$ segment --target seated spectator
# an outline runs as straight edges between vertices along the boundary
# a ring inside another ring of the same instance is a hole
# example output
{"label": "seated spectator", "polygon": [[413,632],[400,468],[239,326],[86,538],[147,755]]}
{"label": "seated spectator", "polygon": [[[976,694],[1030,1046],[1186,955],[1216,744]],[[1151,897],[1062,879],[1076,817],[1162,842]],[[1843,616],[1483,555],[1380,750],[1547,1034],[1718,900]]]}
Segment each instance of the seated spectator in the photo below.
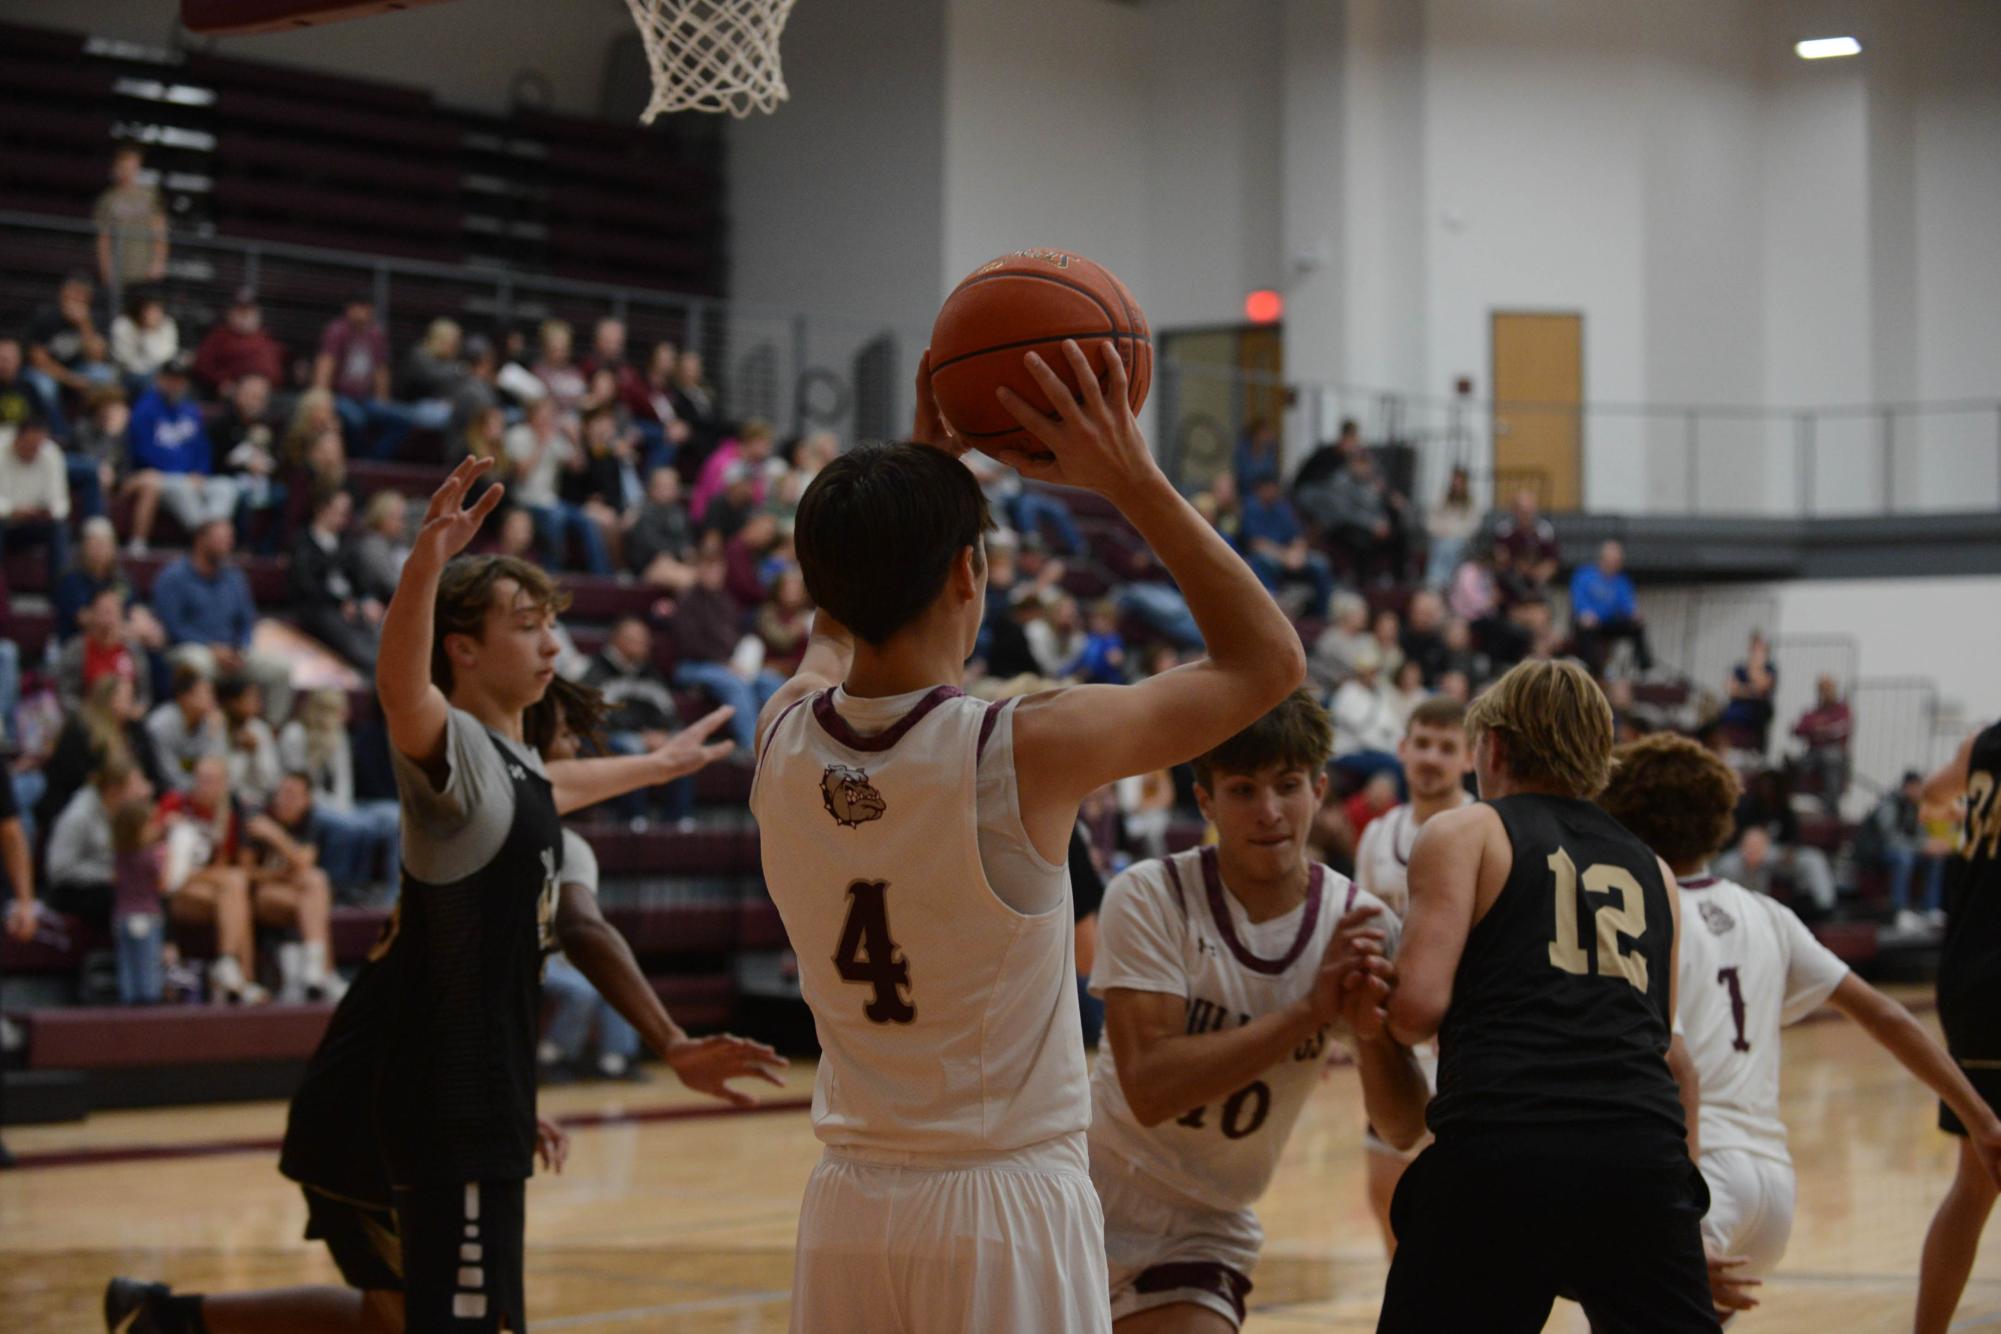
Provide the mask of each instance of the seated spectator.
{"label": "seated spectator", "polygon": [[313,388],[332,393],[344,434],[356,449],[368,457],[392,458],[413,425],[412,417],[393,401],[390,386],[390,351],[386,332],[376,317],[373,299],[365,294],[349,298],[342,316],[329,322],[322,333],[313,373]]}
{"label": "seated spectator", "polygon": [[[637,1032],[560,951],[550,958],[543,972],[542,987],[552,1006],[550,1021],[537,1050],[537,1064],[543,1083],[566,1083],[583,1076],[590,1069],[605,1080],[644,1079],[644,1074],[635,1063],[641,1045]],[[585,1046],[595,1028],[598,1052],[594,1064],[586,1065]],[[573,870],[566,858],[563,869],[566,885]]]}
{"label": "seated spectator", "polygon": [[43,897],[51,909],[91,923],[108,923],[113,909],[116,871],[111,813],[127,800],[151,801],[152,791],[145,779],[126,758],[114,756],[105,760],[61,807],[51,827],[46,852],[47,875]]}
{"label": "seated spectator", "polygon": [[1234,547],[1241,549],[1242,525],[1242,496],[1231,473],[1226,471],[1217,473],[1211,478],[1207,489],[1197,494],[1191,503],[1219,534]]}
{"label": "seated spectator", "polygon": [[1035,601],[1042,614],[1025,622],[1023,629],[1040,675],[1053,681],[1063,679],[1067,668],[1082,655],[1087,640],[1077,599],[1059,590],[1051,590]]}
{"label": "seated spectator", "polygon": [[339,1002],[347,987],[333,967],[331,932],[332,885],[327,873],[317,865],[317,851],[311,843],[296,839],[268,813],[242,814],[242,840],[249,873],[254,917],[265,927],[298,932],[300,947],[280,946],[279,959],[281,982],[279,998],[286,1002]]}
{"label": "seated spectator", "polygon": [[55,630],[58,642],[65,642],[79,633],[81,611],[103,588],[115,586],[125,591],[129,607],[125,630],[149,650],[164,647],[164,631],[147,607],[130,603],[131,587],[119,565],[115,532],[109,519],[100,517],[85,521],[75,563],[56,580],[52,596],[55,615]]}
{"label": "seated spectator", "polygon": [[1462,707],[1470,703],[1473,695],[1472,678],[1463,670],[1452,668],[1442,673],[1437,681],[1434,694],[1453,701]]}
{"label": "seated spectator", "polygon": [[344,489],[324,489],[314,495],[311,520],[292,551],[288,579],[290,612],[301,628],[363,672],[372,674],[379,646],[384,603],[362,595],[360,571],[344,536],[352,515],[352,498]]}
{"label": "seated spectator", "polygon": [[669,397],[675,416],[688,430],[675,456],[674,463],[687,483],[696,480],[709,455],[729,433],[729,424],[721,413],[719,397],[706,380],[703,358],[699,352],[684,349],[677,359],[673,389]]}
{"label": "seated spectator", "polygon": [[221,321],[204,336],[193,355],[192,374],[208,393],[219,398],[230,398],[238,381],[249,376],[261,377],[269,385],[283,385],[288,381],[284,346],[263,328],[261,310],[254,288],[240,287]]}
{"label": "seated spectator", "polygon": [[1499,583],[1492,554],[1473,555],[1462,563],[1454,576],[1449,597],[1451,612],[1469,627],[1474,644],[1493,660],[1494,666],[1503,670],[1526,657],[1533,645],[1532,635],[1508,615],[1503,605]]}
{"label": "seated spectator", "polygon": [[[597,690],[607,706],[604,727],[610,750],[622,755],[648,754],[666,744],[683,725],[669,683],[654,665],[652,633],[645,621],[628,615],[618,622],[603,649],[592,658],[582,680]],[[684,822],[692,816],[696,783],[692,775],[625,798],[620,809],[630,818],[643,814],[648,803],[661,818]]]}
{"label": "seated spectator", "polygon": [[1324,484],[1306,488],[1300,494],[1300,505],[1333,542],[1348,553],[1351,568],[1358,576],[1373,565],[1385,567],[1393,580],[1401,578],[1408,562],[1408,538],[1404,523],[1405,498],[1391,490],[1378,472],[1374,455],[1364,448],[1349,455],[1344,467]]}
{"label": "seated spectator", "polygon": [[767,466],[767,489],[765,507],[788,529],[793,526],[799,502],[814,477],[840,453],[838,439],[831,432],[815,431],[797,439]]}
{"label": "seated spectator", "polygon": [[134,513],[133,541],[142,548],[150,540],[155,492],[184,529],[191,533],[207,523],[232,521],[240,493],[235,478],[214,475],[212,448],[198,405],[191,399],[185,364],[177,359],[161,367],[153,387],[134,405],[128,430],[128,447],[134,482],[141,483],[141,500]]}
{"label": "seated spectator", "polygon": [[725,471],[723,492],[711,502],[700,527],[703,537],[714,534],[725,541],[735,536],[751,518],[756,508],[752,471],[740,462]]}
{"label": "seated spectator", "polygon": [[1376,772],[1343,803],[1348,825],[1358,850],[1368,826],[1394,808],[1400,800],[1397,780],[1390,772]]}
{"label": "seated spectator", "polygon": [[[1885,792],[1858,831],[1854,850],[1857,860],[1886,868],[1890,875],[1890,891],[1895,929],[1905,932],[1944,927],[1946,918],[1942,899],[1947,857],[1927,854],[1928,841],[1919,814],[1924,775],[1908,770],[1896,789]],[[1921,862],[1925,868],[1925,886],[1919,912],[1913,909],[1910,892],[1914,875]]]}
{"label": "seated spectator", "polygon": [[15,426],[30,416],[48,417],[52,406],[52,396],[46,395],[41,384],[31,381],[24,366],[21,340],[11,334],[0,334],[0,428]]}
{"label": "seated spectator", "polygon": [[764,704],[784,681],[770,669],[748,669],[738,656],[743,610],[726,589],[727,566],[720,552],[704,552],[697,560],[697,581],[680,595],[672,625],[679,657],[673,683],[683,689],[703,689],[720,704],[735,709],[728,725],[740,756],[753,755],[756,717]]}
{"label": "seated spectator", "polygon": [[623,541],[628,568],[649,584],[678,593],[694,583],[695,532],[686,508],[680,501],[680,475],[673,467],[655,467],[648,475],[645,502],[630,513]]}
{"label": "seated spectator", "polygon": [[602,376],[609,377],[601,387],[593,387],[586,397],[616,406],[626,422],[652,419],[656,413],[652,392],[645,377],[628,357],[627,328],[621,319],[608,317],[599,319],[593,329],[591,353],[580,364],[587,382]]}
{"label": "seated spectator", "polygon": [[384,489],[371,496],[363,513],[362,530],[355,538],[353,550],[358,593],[365,599],[372,598],[386,604],[392,596],[410,550],[407,531],[407,499],[395,489]]}
{"label": "seated spectator", "polygon": [[1263,584],[1275,594],[1288,585],[1305,583],[1311,588],[1304,614],[1315,617],[1324,615],[1335,584],[1326,557],[1309,547],[1299,521],[1276,476],[1259,482],[1255,495],[1243,503],[1241,540],[1248,562]]}
{"label": "seated spectator", "polygon": [[80,403],[97,383],[88,365],[102,355],[102,339],[97,330],[91,310],[94,286],[88,275],[74,273],[63,278],[54,304],[40,308],[28,323],[26,334],[28,365],[23,378],[40,395],[51,433],[61,439],[68,436],[65,395]]}
{"label": "seated spectator", "polygon": [[[334,490],[352,490],[348,472],[346,451],[339,430],[329,429],[312,440],[296,465],[284,474],[284,531],[298,534],[310,521],[314,496]],[[491,477],[482,477],[475,482],[475,493],[482,492],[493,483]]]}
{"label": "seated spectator", "polygon": [[1046,542],[1048,530],[1054,530],[1064,550],[1074,556],[1086,555],[1089,549],[1065,503],[1055,494],[1026,485],[1015,470],[979,451],[971,451],[962,457],[978,480],[995,516],[1011,527],[1023,540],[1039,546]]}
{"label": "seated spectator", "polygon": [[[498,354],[491,340],[479,335],[464,339],[462,373],[452,388],[449,400],[449,414],[443,428],[448,442],[463,437],[477,418],[499,409],[503,414],[499,430],[503,438],[507,424],[506,409],[497,381],[499,370]],[[532,401],[539,401],[547,395],[540,393],[540,382],[534,381],[528,387],[535,391]]]}
{"label": "seated spectator", "polygon": [[290,663],[250,650],[257,617],[246,575],[233,562],[234,534],[233,525],[217,519],[196,529],[191,552],[162,571],[153,588],[153,607],[166,633],[170,663],[186,663],[211,680],[222,674],[249,675],[262,686],[272,718],[287,717],[291,703]]}
{"label": "seated spectator", "polygon": [[77,618],[81,632],[64,644],[57,658],[56,675],[58,696],[67,712],[78,711],[99,680],[109,676],[121,677],[131,683],[137,708],[149,709],[151,692],[144,648],[129,631],[126,613],[124,585],[113,582],[101,586]]}
{"label": "seated spectator", "polygon": [[1369,630],[1368,604],[1357,594],[1345,590],[1335,594],[1332,600],[1331,622],[1314,642],[1308,660],[1309,677],[1316,691],[1329,695],[1354,672],[1354,663],[1365,649],[1374,646],[1374,639]]}
{"label": "seated spectator", "polygon": [[723,542],[723,550],[728,571],[727,585],[732,595],[743,607],[755,607],[763,603],[768,593],[768,579],[777,572],[781,539],[776,518],[767,513],[757,513],[750,517],[736,534]]}
{"label": "seated spectator", "polygon": [[210,678],[189,665],[175,668],[171,698],[155,707],[145,719],[156,752],[166,771],[168,789],[185,789],[191,784],[198,762],[210,756],[226,756],[228,749],[227,723],[217,703],[216,685]]}
{"label": "seated spectator", "polygon": [[1441,673],[1458,672],[1469,681],[1484,683],[1494,679],[1498,674],[1490,658],[1479,650],[1474,643],[1470,625],[1462,619],[1453,616],[1445,622],[1442,633],[1446,651]]}
{"label": "seated spectator", "polygon": [[1354,673],[1336,689],[1329,707],[1335,734],[1334,768],[1361,783],[1379,773],[1387,773],[1400,782],[1401,769],[1395,753],[1402,736],[1402,728],[1379,688],[1380,657],[1372,643],[1359,650],[1352,665]]}
{"label": "seated spectator", "polygon": [[1492,534],[1492,543],[1498,549],[1506,552],[1509,566],[1523,582],[1531,594],[1543,596],[1559,568],[1560,550],[1553,524],[1540,515],[1537,493],[1533,488],[1523,487],[1516,492],[1511,510],[1497,521]]}
{"label": "seated spectator", "polygon": [[0,428],[0,435],[10,435],[0,453],[0,556],[41,548],[48,572],[52,575],[68,566],[70,495],[67,469],[62,449],[49,437],[46,419],[32,415],[11,429]]}
{"label": "seated spectator", "polygon": [[66,718],[42,771],[46,783],[33,811],[36,825],[47,830],[72,797],[106,764],[115,760],[139,773],[152,792],[164,790],[169,780],[144,721],[146,714],[135,704],[132,683],[115,675],[101,678],[86,695],[80,711]]}
{"label": "seated spectator", "polygon": [[527,511],[516,507],[500,510],[497,527],[489,525],[487,529],[495,535],[486,546],[487,553],[509,556],[535,563],[537,542],[533,520]]}
{"label": "seated spectator", "polygon": [[803,576],[796,566],[789,565],[775,578],[770,599],[759,608],[755,621],[756,632],[765,646],[765,664],[768,669],[787,679],[796,672],[804,654],[813,619],[813,610]]}
{"label": "seated spectator", "polygon": [[560,416],[568,418],[573,425],[587,389],[587,376],[573,361],[573,329],[566,321],[550,318],[542,323],[538,332],[538,356],[532,370],[545,387]]}
{"label": "seated spectator", "polygon": [[1426,684],[1435,683],[1438,674],[1447,668],[1451,654],[1445,638],[1446,613],[1443,600],[1434,589],[1422,588],[1413,593],[1407,605],[1399,643],[1404,659],[1419,663]]}
{"label": "seated spectator", "polygon": [[1597,564],[1577,568],[1570,585],[1572,627],[1580,659],[1595,677],[1604,675],[1610,644],[1623,639],[1632,644],[1637,668],[1642,674],[1652,671],[1653,661],[1632,581],[1623,569],[1624,553],[1621,543],[1609,539],[1602,544]]}
{"label": "seated spectator", "polygon": [[441,317],[431,320],[421,341],[406,356],[399,388],[399,398],[410,407],[414,423],[421,429],[443,430],[450,419],[453,397],[468,373],[462,354],[463,333],[460,325],[451,319]]}
{"label": "seated spectator", "polygon": [[1805,748],[1797,763],[1803,779],[1809,780],[1804,786],[1817,793],[1830,814],[1838,812],[1840,799],[1848,787],[1853,721],[1850,705],[1840,696],[1838,683],[1832,676],[1823,674],[1816,681],[1816,703],[1796,723],[1792,734],[1804,743]]}
{"label": "seated spectator", "polygon": [[1361,440],[1358,423],[1353,418],[1343,418],[1336,440],[1321,444],[1310,453],[1294,475],[1292,485],[1295,501],[1305,511],[1304,495],[1310,490],[1324,486],[1343,470],[1352,456],[1365,448]]}
{"label": "seated spectator", "polygon": [[559,496],[582,511],[597,528],[609,553],[622,535],[622,512],[644,494],[637,472],[638,458],[635,435],[623,426],[616,407],[600,403],[585,410],[580,450],[566,463],[558,485]]}
{"label": "seated spectator", "polygon": [[160,799],[158,810],[167,827],[166,872],[162,883],[169,895],[168,914],[176,921],[215,925],[217,956],[209,968],[211,1000],[236,1004],[264,1004],[270,994],[256,982],[253,912],[249,874],[240,863],[243,849],[241,811],[228,790],[226,761],[220,753],[204,757],[197,765],[186,790],[169,791]]}
{"label": "seated spectator", "polygon": [[1119,611],[1116,601],[1106,599],[1092,606],[1087,623],[1087,631],[1082,649],[1066,666],[1060,675],[1087,684],[1126,684],[1126,647],[1119,630]]}
{"label": "seated spectator", "polygon": [[121,800],[111,814],[111,844],[113,855],[113,904],[111,920],[120,1004],[131,1005],[160,1003],[164,994],[164,932],[163,887],[166,851],[164,822],[153,803],[141,795]]}
{"label": "seated spectator", "polygon": [[160,368],[180,355],[179,326],[167,311],[164,300],[157,292],[141,288],[127,291],[122,313],[113,320],[110,330],[110,357],[125,379],[126,388],[133,393],[143,392]]}
{"label": "seated spectator", "polygon": [[1204,646],[1201,632],[1182,594],[1173,584],[1154,580],[1140,580],[1124,584],[1117,589],[1116,598],[1120,612],[1137,618],[1178,647],[1191,650],[1201,650]]}
{"label": "seated spectator", "polygon": [[[336,891],[348,895],[370,884],[386,881],[394,888],[400,883],[400,806],[394,799],[361,800],[356,795],[352,744],[348,729],[350,709],[347,693],[337,689],[321,689],[305,697],[297,718],[285,725],[278,737],[280,764],[305,786],[303,812],[294,801],[279,818],[299,837],[304,836],[319,849],[319,865],[327,872]],[[284,804],[285,781],[282,777],[273,804]],[[302,817],[305,821],[303,836],[295,827]]]}
{"label": "seated spectator", "polygon": [[1449,585],[1481,523],[1481,515],[1473,503],[1470,491],[1470,478],[1466,469],[1461,465],[1452,470],[1445,495],[1426,515],[1426,528],[1429,548],[1425,581],[1429,587],[1442,590]]}
{"label": "seated spectator", "polygon": [[643,379],[648,392],[647,405],[649,412],[635,412],[635,424],[645,439],[647,448],[646,465],[649,469],[673,465],[675,453],[690,435],[689,426],[678,418],[674,404],[675,379],[679,357],[678,348],[671,342],[662,341],[652,348]]}
{"label": "seated spectator", "polygon": [[569,557],[572,541],[584,556],[584,568],[594,575],[609,576],[613,570],[603,533],[581,506],[564,499],[558,492],[559,479],[564,469],[573,469],[581,448],[552,394],[531,406],[524,421],[506,430],[503,443],[510,476],[509,500],[527,510],[533,518],[543,550],[544,565],[553,570],[572,568]]}
{"label": "seated spectator", "polygon": [[1745,660],[1735,665],[1727,687],[1728,701],[1716,722],[1727,731],[1734,734],[1738,745],[1763,755],[1768,749],[1777,680],[1777,669],[1771,658],[1769,643],[1761,631],[1753,630]]}
{"label": "seated spectator", "polygon": [[[1768,769],[1751,776],[1737,805],[1735,842],[1716,862],[1717,874],[1766,893],[1773,871],[1783,873],[1820,913],[1832,912],[1836,901],[1836,883],[1825,851],[1800,842],[1799,823],[1784,776]],[[1740,870],[1761,878],[1755,882],[1740,875]]]}
{"label": "seated spectator", "polygon": [[1406,659],[1400,663],[1383,693],[1391,713],[1398,721],[1399,729],[1407,728],[1410,716],[1418,706],[1432,695],[1425,685],[1421,665],[1414,660]]}
{"label": "seated spectator", "polygon": [[336,398],[327,390],[311,389],[298,396],[276,452],[281,472],[306,466],[307,459],[316,443],[329,435],[342,442],[342,453],[345,458],[345,442],[342,438],[342,425]]}
{"label": "seated spectator", "polygon": [[1372,622],[1372,639],[1377,650],[1380,667],[1379,679],[1387,681],[1394,678],[1402,667],[1405,655],[1401,646],[1402,621],[1394,610],[1385,608],[1376,614]]}
{"label": "seated spectator", "polygon": [[244,677],[226,677],[215,686],[216,700],[225,725],[229,786],[233,794],[247,805],[257,809],[268,803],[282,774],[276,737],[270,723],[262,716],[263,700],[258,684]]}
{"label": "seated spectator", "polygon": [[727,473],[733,464],[742,463],[748,466],[750,475],[751,504],[755,507],[763,506],[766,493],[765,469],[772,456],[774,440],[771,426],[765,421],[754,419],[744,423],[740,436],[722,442],[705,461],[700,477],[689,495],[689,511],[698,522],[704,519],[709,503],[722,493]]}
{"label": "seated spectator", "polygon": [[112,185],[98,196],[91,215],[97,231],[96,254],[98,278],[111,289],[161,281],[167,275],[168,237],[166,214],[158,190],[143,181],[143,150],[138,144],[126,142],[114,149],[110,170]]}
{"label": "seated spectator", "polygon": [[1277,431],[1267,419],[1258,416],[1248,423],[1235,448],[1232,471],[1239,495],[1254,495],[1264,483],[1282,483],[1282,451]]}
{"label": "seated spectator", "polygon": [[246,374],[234,381],[231,395],[215,426],[214,443],[226,473],[238,483],[241,495],[238,514],[239,533],[244,536],[251,520],[259,513],[277,510],[286,496],[279,479],[280,422],[271,400],[271,382],[256,374]]}

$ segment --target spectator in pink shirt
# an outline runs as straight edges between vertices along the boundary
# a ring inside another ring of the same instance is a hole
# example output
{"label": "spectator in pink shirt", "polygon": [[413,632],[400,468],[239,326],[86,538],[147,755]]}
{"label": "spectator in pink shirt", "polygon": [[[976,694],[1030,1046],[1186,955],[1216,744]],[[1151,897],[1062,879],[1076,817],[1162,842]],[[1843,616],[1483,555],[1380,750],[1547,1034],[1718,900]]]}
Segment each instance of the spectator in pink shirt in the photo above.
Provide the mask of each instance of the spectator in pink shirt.
{"label": "spectator in pink shirt", "polygon": [[699,523],[705,516],[710,502],[723,492],[731,465],[740,461],[747,466],[754,481],[754,504],[762,504],[766,495],[765,466],[771,457],[774,441],[772,428],[760,419],[745,422],[739,438],[724,441],[706,460],[690,498],[690,513]]}

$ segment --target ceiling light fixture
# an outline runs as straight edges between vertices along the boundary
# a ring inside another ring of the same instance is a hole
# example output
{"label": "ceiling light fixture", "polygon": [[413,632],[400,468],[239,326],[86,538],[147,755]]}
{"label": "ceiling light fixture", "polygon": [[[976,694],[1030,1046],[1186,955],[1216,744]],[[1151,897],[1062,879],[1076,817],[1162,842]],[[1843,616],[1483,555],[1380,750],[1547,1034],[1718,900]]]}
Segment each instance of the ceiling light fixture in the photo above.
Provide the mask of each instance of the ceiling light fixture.
{"label": "ceiling light fixture", "polygon": [[1862,52],[1861,44],[1853,37],[1841,36],[1803,40],[1796,43],[1796,53],[1801,59],[1813,60],[1853,56]]}

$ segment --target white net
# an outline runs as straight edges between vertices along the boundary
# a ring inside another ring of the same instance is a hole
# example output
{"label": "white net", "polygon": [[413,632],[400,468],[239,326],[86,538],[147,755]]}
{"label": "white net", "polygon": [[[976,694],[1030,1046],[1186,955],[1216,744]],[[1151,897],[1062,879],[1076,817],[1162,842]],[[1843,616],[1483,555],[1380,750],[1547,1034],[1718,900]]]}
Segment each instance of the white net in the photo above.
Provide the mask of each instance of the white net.
{"label": "white net", "polygon": [[641,118],[648,124],[659,114],[690,110],[746,117],[754,111],[771,112],[788,97],[780,61],[780,36],[795,0],[626,0],[640,33],[652,73],[653,95]]}

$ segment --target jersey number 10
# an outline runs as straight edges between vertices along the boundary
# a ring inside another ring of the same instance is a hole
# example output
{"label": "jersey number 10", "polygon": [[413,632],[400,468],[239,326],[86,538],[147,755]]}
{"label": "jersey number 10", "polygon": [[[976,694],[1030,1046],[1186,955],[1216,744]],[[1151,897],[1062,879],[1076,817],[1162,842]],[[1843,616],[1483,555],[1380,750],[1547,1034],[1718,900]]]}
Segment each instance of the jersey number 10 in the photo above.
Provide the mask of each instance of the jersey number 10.
{"label": "jersey number 10", "polygon": [[[1581,877],[1583,890],[1594,897],[1584,904],[1595,920],[1596,972],[1603,977],[1623,977],[1644,994],[1650,985],[1645,956],[1621,951],[1619,944],[1621,934],[1637,942],[1646,930],[1644,895],[1641,885],[1627,869],[1614,864],[1598,863],[1586,868]],[[1548,946],[1549,962],[1556,968],[1580,976],[1592,973],[1591,953],[1580,942],[1579,872],[1568,852],[1560,848],[1547,859],[1555,881],[1555,938]],[[1620,901],[1616,907],[1602,900],[1615,894]]]}

